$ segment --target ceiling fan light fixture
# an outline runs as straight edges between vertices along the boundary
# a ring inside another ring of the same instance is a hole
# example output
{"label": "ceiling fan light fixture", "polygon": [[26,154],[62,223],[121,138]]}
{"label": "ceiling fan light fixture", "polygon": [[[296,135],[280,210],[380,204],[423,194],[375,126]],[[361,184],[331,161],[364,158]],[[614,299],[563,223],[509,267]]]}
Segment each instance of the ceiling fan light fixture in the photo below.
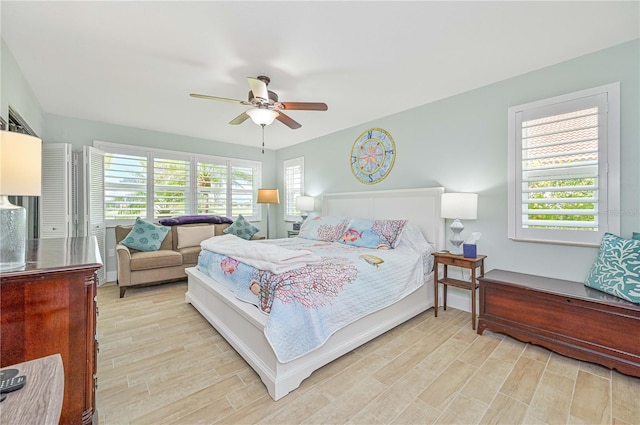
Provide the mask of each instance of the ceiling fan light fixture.
{"label": "ceiling fan light fixture", "polygon": [[255,109],[251,109],[246,112],[250,117],[255,124],[259,125],[270,125],[276,118],[279,115],[278,112],[270,109],[257,108]]}

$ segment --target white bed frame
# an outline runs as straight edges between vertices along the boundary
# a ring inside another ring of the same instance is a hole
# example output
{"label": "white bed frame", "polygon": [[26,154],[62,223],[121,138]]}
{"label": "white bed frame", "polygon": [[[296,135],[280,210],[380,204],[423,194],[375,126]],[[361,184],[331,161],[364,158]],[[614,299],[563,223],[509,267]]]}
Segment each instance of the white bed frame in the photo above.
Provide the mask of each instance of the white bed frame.
{"label": "white bed frame", "polygon": [[[285,363],[279,363],[264,333],[267,316],[254,306],[238,300],[233,293],[223,287],[213,279],[193,267],[186,269],[188,277],[188,290],[185,296],[186,302],[192,304],[238,352],[260,376],[272,398],[278,400],[297,388],[312,372],[433,306],[434,291],[432,278],[411,294],[394,304],[367,316],[338,331],[321,347],[295,360]],[[441,186],[433,188],[324,194],[322,211],[323,215],[338,215],[356,217],[386,219],[408,219],[422,230],[426,238],[438,250],[444,248],[444,221],[440,215],[440,197],[444,190]]]}

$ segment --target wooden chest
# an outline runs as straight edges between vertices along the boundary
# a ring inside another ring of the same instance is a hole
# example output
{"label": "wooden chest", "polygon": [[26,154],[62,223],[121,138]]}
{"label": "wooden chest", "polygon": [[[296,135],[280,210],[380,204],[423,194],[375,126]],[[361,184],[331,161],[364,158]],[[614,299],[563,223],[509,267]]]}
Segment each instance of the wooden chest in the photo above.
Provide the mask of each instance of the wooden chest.
{"label": "wooden chest", "polygon": [[480,310],[479,314],[478,333],[482,334],[485,329],[506,334],[523,341],[542,346],[570,357],[599,364],[633,376],[640,377],[640,306],[585,286],[581,283],[499,270],[492,270],[479,279]]}

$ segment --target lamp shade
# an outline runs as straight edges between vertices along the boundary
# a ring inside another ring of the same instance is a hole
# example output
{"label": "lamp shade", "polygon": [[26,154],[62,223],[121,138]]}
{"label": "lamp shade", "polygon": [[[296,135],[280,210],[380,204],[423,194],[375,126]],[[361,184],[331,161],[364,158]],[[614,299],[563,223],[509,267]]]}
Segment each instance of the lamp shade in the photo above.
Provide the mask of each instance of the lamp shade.
{"label": "lamp shade", "polygon": [[270,125],[278,115],[278,112],[270,109],[258,108],[254,108],[256,109],[251,109],[245,112],[249,115],[253,122],[259,125]]}
{"label": "lamp shade", "polygon": [[4,131],[0,131],[0,195],[11,196],[41,196],[42,147],[41,140],[33,136],[12,132]]}
{"label": "lamp shade", "polygon": [[313,197],[309,196],[298,196],[296,199],[296,206],[297,210],[302,211],[313,211],[315,207],[315,200]]}
{"label": "lamp shade", "polygon": [[441,215],[443,218],[467,220],[473,220],[477,219],[477,199],[478,195],[473,193],[444,193],[441,197]]}
{"label": "lamp shade", "polygon": [[258,189],[257,203],[262,204],[279,204],[279,193],[278,189]]}

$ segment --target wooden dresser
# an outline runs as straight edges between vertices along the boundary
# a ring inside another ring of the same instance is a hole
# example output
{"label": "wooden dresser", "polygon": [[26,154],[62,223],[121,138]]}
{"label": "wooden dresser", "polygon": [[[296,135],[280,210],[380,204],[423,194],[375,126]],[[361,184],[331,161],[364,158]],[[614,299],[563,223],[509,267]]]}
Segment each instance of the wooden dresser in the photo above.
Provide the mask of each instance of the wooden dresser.
{"label": "wooden dresser", "polygon": [[480,279],[480,312],[477,333],[482,334],[485,329],[503,333],[524,341],[543,346],[564,355],[599,364],[633,376],[640,377],[640,306],[585,286],[581,283],[493,269]]}
{"label": "wooden dresser", "polygon": [[60,420],[60,424],[87,424],[92,422],[95,410],[96,342],[96,272],[102,265],[97,243],[95,236],[87,237],[43,239],[27,241],[27,263],[23,270],[0,273],[0,368],[60,353],[64,370],[64,397]]}

